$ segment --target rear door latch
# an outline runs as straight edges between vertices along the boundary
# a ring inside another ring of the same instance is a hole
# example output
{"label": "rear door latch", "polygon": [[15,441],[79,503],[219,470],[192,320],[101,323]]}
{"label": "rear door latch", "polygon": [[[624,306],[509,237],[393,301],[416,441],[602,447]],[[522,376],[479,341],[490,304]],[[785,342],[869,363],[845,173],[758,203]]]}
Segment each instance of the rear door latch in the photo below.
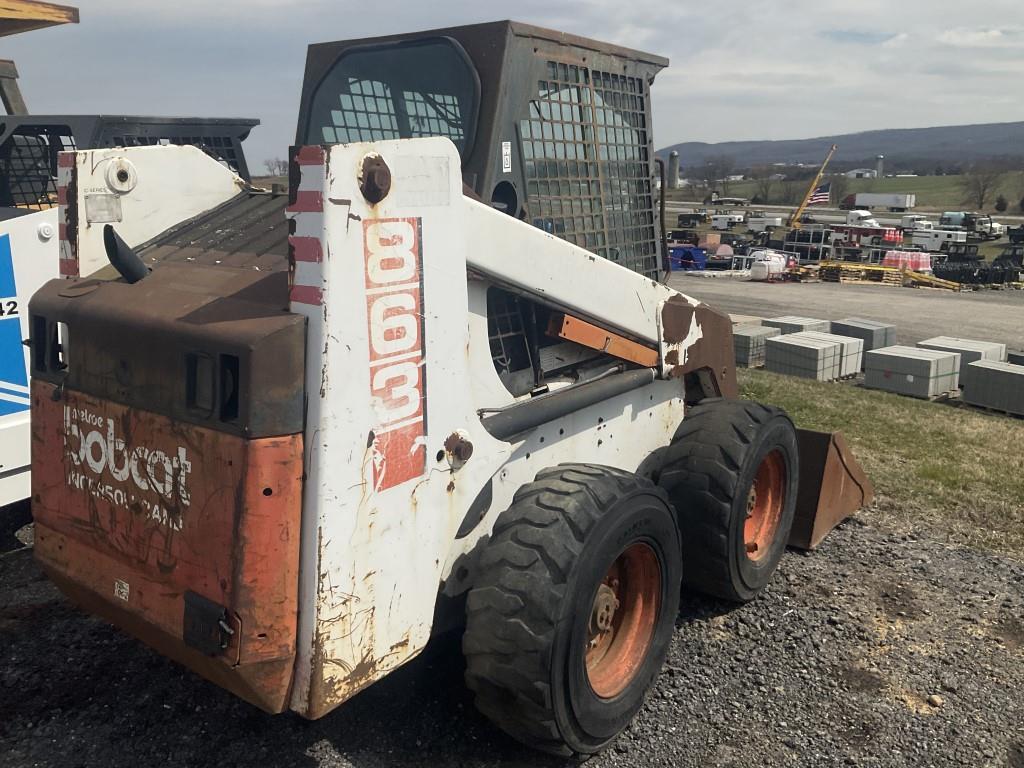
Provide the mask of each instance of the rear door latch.
{"label": "rear door latch", "polygon": [[228,647],[231,637],[235,634],[227,608],[216,603],[192,591],[185,591],[184,600],[183,641],[189,646],[207,655],[214,656],[221,654]]}

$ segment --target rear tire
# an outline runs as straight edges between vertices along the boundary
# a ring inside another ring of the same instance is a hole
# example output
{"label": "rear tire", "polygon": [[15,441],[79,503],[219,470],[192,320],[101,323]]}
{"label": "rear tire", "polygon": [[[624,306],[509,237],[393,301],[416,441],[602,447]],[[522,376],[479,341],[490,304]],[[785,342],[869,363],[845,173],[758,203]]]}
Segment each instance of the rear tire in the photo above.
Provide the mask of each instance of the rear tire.
{"label": "rear tire", "polygon": [[566,464],[540,472],[534,482],[519,488],[510,507],[498,519],[481,559],[479,576],[467,599],[467,624],[463,644],[467,665],[466,678],[479,710],[504,731],[529,746],[558,755],[589,754],[599,751],[632,720],[661,668],[673,632],[678,603],[681,569],[678,526],[664,491],[632,473],[598,465]]}
{"label": "rear tire", "polygon": [[687,414],[664,455],[657,483],[666,490],[679,516],[685,572],[684,585],[704,593],[737,602],[751,601],[768,584],[783,554],[793,522],[798,484],[798,455],[796,431],[789,417],[781,409],[748,401],[711,399],[694,406]]}

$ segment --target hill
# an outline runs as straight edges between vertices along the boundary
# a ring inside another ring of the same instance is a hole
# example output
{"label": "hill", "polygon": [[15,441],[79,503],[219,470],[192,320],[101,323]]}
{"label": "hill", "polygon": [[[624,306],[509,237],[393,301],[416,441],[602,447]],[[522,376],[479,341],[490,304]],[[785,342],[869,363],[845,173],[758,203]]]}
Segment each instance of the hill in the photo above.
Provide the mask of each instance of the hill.
{"label": "hill", "polygon": [[1024,157],[1024,122],[1015,122],[909,129],[890,129],[795,140],[769,141],[734,141],[717,143],[687,142],[673,145],[658,151],[658,156],[666,156],[672,150],[679,152],[682,167],[687,168],[704,165],[712,157],[730,157],[737,169],[776,163],[820,163],[832,143],[839,147],[833,161],[836,167],[851,167],[862,164],[874,168],[874,158],[880,154],[885,155],[887,168],[892,170],[953,164],[960,165],[991,158],[1018,159],[1017,166]]}

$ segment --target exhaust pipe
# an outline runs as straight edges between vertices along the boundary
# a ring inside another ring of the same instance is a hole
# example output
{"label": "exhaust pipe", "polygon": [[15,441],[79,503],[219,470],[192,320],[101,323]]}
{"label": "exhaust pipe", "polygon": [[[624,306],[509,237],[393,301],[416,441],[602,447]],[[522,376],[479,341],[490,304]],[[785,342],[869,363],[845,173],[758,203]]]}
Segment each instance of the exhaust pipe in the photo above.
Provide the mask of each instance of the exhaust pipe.
{"label": "exhaust pipe", "polygon": [[145,278],[149,273],[149,269],[135,252],[119,237],[110,224],[105,224],[103,232],[104,246],[107,257],[109,261],[124,279],[128,283],[133,284]]}

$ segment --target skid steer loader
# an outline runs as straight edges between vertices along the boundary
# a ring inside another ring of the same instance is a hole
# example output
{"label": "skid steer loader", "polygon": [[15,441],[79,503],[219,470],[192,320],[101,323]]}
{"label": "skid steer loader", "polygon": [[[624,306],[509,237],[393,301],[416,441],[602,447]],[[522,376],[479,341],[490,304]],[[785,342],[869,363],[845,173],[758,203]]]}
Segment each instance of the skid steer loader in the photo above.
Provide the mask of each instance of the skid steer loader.
{"label": "skid steer loader", "polygon": [[30,303],[36,556],[53,580],[78,603],[270,713],[291,710],[316,719],[420,653],[433,634],[462,626],[467,680],[480,710],[513,737],[557,755],[596,753],[630,722],[657,675],[671,640],[681,584],[738,602],[753,599],[768,583],[794,527],[799,489],[809,493],[801,535],[810,547],[869,491],[858,471],[822,481],[855,465],[841,444],[818,445],[810,492],[800,484],[798,432],[780,409],[738,400],[729,317],[658,282],[661,223],[654,206],[649,86],[665,59],[530,26],[501,22],[384,38],[317,45],[309,49],[287,204],[234,192],[136,248],[127,246],[114,224],[90,217],[88,199],[117,168],[171,206],[184,186],[227,190],[230,171],[190,147],[103,149],[63,155],[67,258],[104,253],[121,277],[48,282]]}

